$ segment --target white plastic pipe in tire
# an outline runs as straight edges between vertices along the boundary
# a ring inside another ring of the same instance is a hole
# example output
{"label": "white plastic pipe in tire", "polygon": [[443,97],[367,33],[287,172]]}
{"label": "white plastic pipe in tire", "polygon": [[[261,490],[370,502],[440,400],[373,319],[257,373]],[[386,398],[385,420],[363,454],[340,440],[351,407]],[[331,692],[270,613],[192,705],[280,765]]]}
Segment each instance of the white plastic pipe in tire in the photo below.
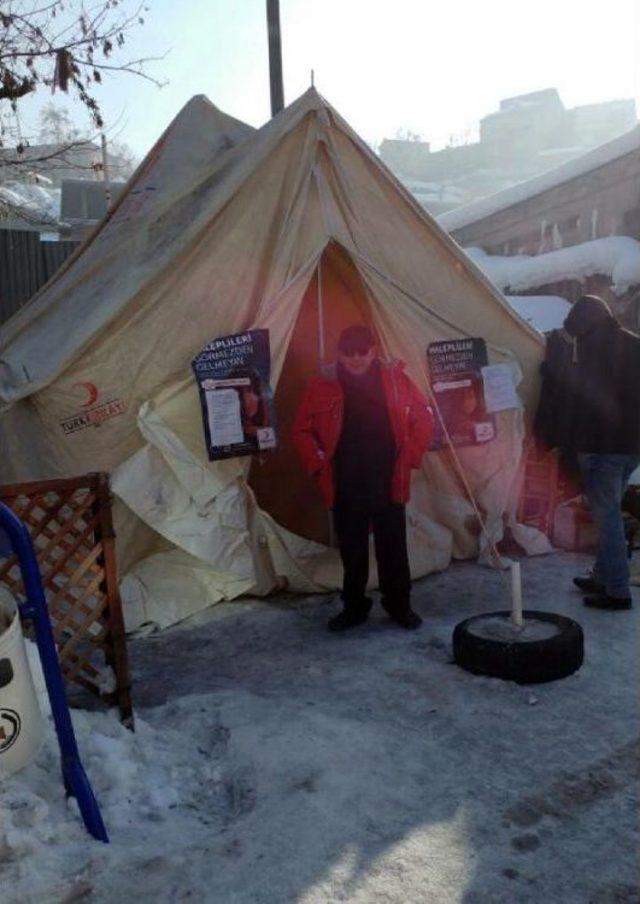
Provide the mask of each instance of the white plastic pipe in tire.
{"label": "white plastic pipe in tire", "polygon": [[522,595],[521,574],[520,563],[514,561],[511,565],[511,580],[512,602],[512,612],[511,617],[513,625],[519,629],[523,629]]}

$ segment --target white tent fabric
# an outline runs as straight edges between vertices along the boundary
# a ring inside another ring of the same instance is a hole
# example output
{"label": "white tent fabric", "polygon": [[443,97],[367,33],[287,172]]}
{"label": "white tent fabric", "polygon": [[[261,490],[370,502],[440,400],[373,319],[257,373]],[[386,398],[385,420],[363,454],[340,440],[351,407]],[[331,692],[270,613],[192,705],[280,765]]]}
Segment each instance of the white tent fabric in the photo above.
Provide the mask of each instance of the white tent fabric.
{"label": "white tent fabric", "polygon": [[[252,128],[222,113],[203,96],[196,96],[187,104],[154,146],[133,176],[110,215],[41,292],[11,318],[0,333],[0,407],[8,404],[48,384],[65,365],[136,293],[164,264],[169,262],[186,237],[171,208],[211,176],[218,158],[254,132]],[[153,223],[162,235],[155,248],[147,228]],[[167,229],[162,224],[168,217],[172,221]],[[45,321],[46,329],[39,327]]]}
{"label": "white tent fabric", "polygon": [[[426,348],[431,341],[484,335],[492,362],[509,362],[522,379],[520,390],[525,406],[534,404],[542,337],[514,313],[508,303],[458,247],[415,202],[326,101],[312,89],[257,132],[226,116],[200,96],[190,101],[141,165],[115,209],[66,267],[0,331],[0,480],[7,482],[108,470],[118,499],[117,524],[125,617],[129,629],[149,621],[165,626],[214,601],[281,588],[314,591],[337,587],[340,576],[338,553],[302,522],[319,506],[292,453],[287,428],[304,380],[323,364],[317,347],[331,348],[340,329],[356,318],[374,323],[386,355],[405,359],[411,377],[427,390]],[[238,459],[209,463],[204,448],[199,401],[189,362],[210,339],[252,328],[268,328],[281,437],[279,450],[266,462]],[[409,516],[410,559],[414,577],[446,567],[452,556],[472,557],[481,545],[473,509],[447,452],[430,453],[415,478]],[[511,518],[524,429],[522,408],[498,414],[498,438],[486,446],[458,450],[460,461],[494,538],[501,536],[505,515]],[[520,533],[533,552],[547,549],[539,537]],[[85,423],[97,405],[105,418]],[[317,292],[324,287],[322,317]]]}

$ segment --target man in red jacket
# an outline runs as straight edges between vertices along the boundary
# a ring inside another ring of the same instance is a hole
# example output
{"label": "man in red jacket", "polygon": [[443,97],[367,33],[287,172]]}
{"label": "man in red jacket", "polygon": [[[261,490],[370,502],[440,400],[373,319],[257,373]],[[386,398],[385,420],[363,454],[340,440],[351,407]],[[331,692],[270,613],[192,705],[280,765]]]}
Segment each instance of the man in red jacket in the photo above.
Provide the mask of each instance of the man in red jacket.
{"label": "man in red jacket", "polygon": [[410,575],[407,551],[405,505],[409,498],[411,468],[419,468],[432,434],[432,415],[425,399],[405,373],[402,362],[386,364],[379,359],[374,335],[367,326],[353,325],[344,330],[339,338],[337,364],[332,376],[316,378],[310,382],[296,415],[292,436],[308,473],[315,478],[328,508],[333,510],[334,522],[344,570],[342,597],[344,610],[328,622],[330,631],[343,631],[367,620],[372,603],[365,595],[369,572],[369,530],[373,530],[382,604],[393,620],[407,629],[418,628],[422,621],[410,606]]}

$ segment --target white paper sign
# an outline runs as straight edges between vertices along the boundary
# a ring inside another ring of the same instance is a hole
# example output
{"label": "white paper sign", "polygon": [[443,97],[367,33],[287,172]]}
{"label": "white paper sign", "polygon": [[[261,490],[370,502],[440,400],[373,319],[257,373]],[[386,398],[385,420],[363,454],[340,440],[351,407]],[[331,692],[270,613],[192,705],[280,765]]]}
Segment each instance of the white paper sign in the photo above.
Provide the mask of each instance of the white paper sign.
{"label": "white paper sign", "polygon": [[234,389],[206,390],[207,408],[211,441],[213,446],[225,446],[244,442],[244,435],[242,427],[239,393]]}
{"label": "white paper sign", "polygon": [[259,450],[268,449],[276,448],[276,441],[275,430],[271,427],[258,428],[256,434]]}
{"label": "white paper sign", "polygon": [[474,434],[477,442],[489,442],[495,438],[495,432],[494,425],[492,421],[480,422],[474,424]]}
{"label": "white paper sign", "polygon": [[433,384],[433,390],[436,392],[442,392],[455,389],[472,387],[472,381],[469,379],[464,379],[462,380],[450,381],[442,382],[444,381],[437,382]]}
{"label": "white paper sign", "polygon": [[484,388],[485,405],[487,413],[494,413],[499,411],[522,407],[516,389],[513,370],[509,364],[496,364],[482,367],[481,371]]}

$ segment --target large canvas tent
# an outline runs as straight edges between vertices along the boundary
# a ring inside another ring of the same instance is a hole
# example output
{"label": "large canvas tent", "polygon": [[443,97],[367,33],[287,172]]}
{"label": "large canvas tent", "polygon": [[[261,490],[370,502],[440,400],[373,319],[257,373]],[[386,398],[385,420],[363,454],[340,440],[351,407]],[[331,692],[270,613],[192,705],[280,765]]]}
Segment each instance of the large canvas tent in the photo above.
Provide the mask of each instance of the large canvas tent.
{"label": "large canvas tent", "polygon": [[[305,381],[331,359],[340,329],[352,322],[370,322],[376,329],[386,356],[403,358],[414,381],[427,389],[426,348],[431,341],[477,336],[486,338],[491,362],[510,362],[521,378],[519,390],[525,407],[499,413],[497,438],[487,445],[458,450],[459,461],[494,538],[499,537],[513,497],[523,439],[525,409],[533,403],[542,341],[426,212],[419,207],[357,135],[313,88],[258,131],[221,113],[203,97],[192,98],[139,167],[115,208],[64,269],[0,331],[1,482],[109,471],[112,475],[125,615],[129,628],[150,620],[164,626],[214,601],[284,587],[309,592],[337,587],[340,576],[338,552],[329,545],[328,517],[290,447],[289,427]],[[189,363],[208,341],[251,328],[269,329],[280,445],[273,454],[209,463],[204,445],[198,393]],[[446,567],[452,557],[473,557],[483,545],[471,503],[449,452],[429,452],[415,480],[408,514],[411,567],[414,577]],[[98,409],[105,415],[87,426],[83,414]],[[534,539],[519,528],[522,542]]]}

